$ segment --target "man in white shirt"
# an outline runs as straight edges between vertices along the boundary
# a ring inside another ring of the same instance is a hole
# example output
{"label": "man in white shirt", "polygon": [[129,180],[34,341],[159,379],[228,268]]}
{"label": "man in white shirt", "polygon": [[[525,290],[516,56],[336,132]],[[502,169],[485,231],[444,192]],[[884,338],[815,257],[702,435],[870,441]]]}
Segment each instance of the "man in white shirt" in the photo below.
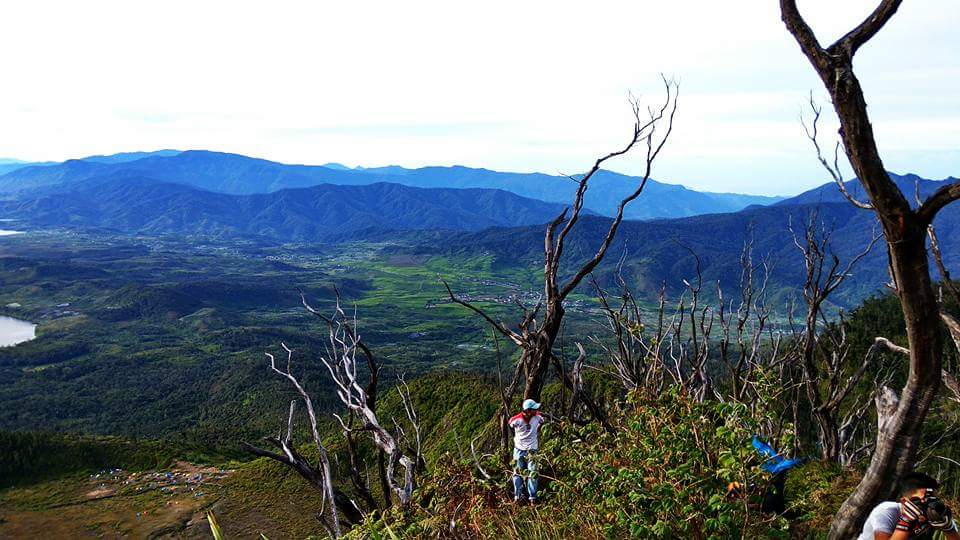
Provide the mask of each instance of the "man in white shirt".
{"label": "man in white shirt", "polygon": [[509,425],[514,431],[514,447],[513,458],[515,462],[513,480],[515,502],[521,501],[524,484],[522,476],[526,476],[527,499],[532,504],[537,504],[536,453],[539,448],[539,437],[540,429],[545,420],[538,411],[541,404],[531,399],[527,399],[522,403],[523,411],[509,419]]}
{"label": "man in white shirt", "polygon": [[936,497],[936,491],[939,485],[935,479],[922,473],[914,472],[906,476],[901,483],[900,500],[896,502],[890,501],[884,502],[875,507],[868,517],[858,540],[901,540],[925,538],[934,530],[941,530],[947,540],[960,540],[957,525],[952,518],[950,510],[943,502]]}

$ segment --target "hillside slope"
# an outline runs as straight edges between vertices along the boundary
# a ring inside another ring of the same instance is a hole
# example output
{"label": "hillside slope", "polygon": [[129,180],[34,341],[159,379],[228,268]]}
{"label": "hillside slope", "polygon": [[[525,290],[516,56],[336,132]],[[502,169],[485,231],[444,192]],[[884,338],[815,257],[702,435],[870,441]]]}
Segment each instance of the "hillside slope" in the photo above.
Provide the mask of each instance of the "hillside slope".
{"label": "hillside slope", "polygon": [[321,241],[369,230],[385,231],[434,229],[457,230],[477,230],[494,226],[540,224],[550,220],[562,211],[563,206],[521,197],[504,191],[484,189],[424,189],[384,183],[360,186],[342,186],[327,184],[306,188],[243,196],[205,191],[182,185],[158,182],[148,178],[109,178],[84,181],[76,191],[49,194],[0,204],[2,214],[33,226],[106,229],[127,234],[162,234],[228,236],[259,236],[281,241]]}
{"label": "hillside slope", "polygon": [[[915,194],[918,193],[922,199],[927,197],[944,184],[959,181],[952,176],[942,180],[934,180],[926,179],[914,174],[904,174],[888,173],[890,177],[913,205],[915,204]],[[834,183],[827,183],[793,197],[788,198],[778,202],[777,206],[792,206],[803,204],[836,203],[848,202]],[[867,198],[859,181],[855,179],[844,182],[845,190],[856,199],[865,202]]]}
{"label": "hillside slope", "polygon": [[[534,173],[508,173],[456,166],[452,167],[426,167],[414,170],[397,167],[362,169],[365,174],[379,178],[391,176],[402,178],[401,182],[427,187],[437,186],[458,187],[492,187],[547,201],[564,202],[572,200],[576,190],[576,183],[565,177]],[[645,188],[644,196],[633,203],[626,211],[628,219],[648,219],[691,216],[700,214],[736,211],[751,205],[768,205],[782,198],[724,193],[700,192],[678,185],[649,180]],[[637,188],[639,178],[603,170],[593,176],[585,198],[586,206],[604,215],[612,215],[621,199]]]}
{"label": "hillside slope", "polygon": [[[802,285],[804,276],[803,262],[790,232],[791,222],[797,231],[814,216],[821,230],[831,230],[833,249],[843,262],[861,253],[880,230],[873,213],[853,207],[847,202],[815,202],[822,196],[828,200],[831,186],[824,187],[820,193],[811,193],[768,207],[754,207],[736,213],[714,214],[667,220],[623,222],[605,262],[597,272],[599,277],[610,276],[620,256],[624,257],[623,276],[637,290],[653,296],[664,282],[669,291],[678,292],[684,278],[695,279],[698,256],[705,283],[713,290],[718,282],[728,294],[737,288],[740,277],[740,255],[745,244],[752,238],[754,265],[765,264],[770,278],[768,291],[789,293]],[[518,265],[532,267],[542,263],[543,227],[519,227],[456,234],[426,251],[454,253],[490,253],[503,266]],[[881,288],[888,279],[885,251],[881,241],[855,269],[848,283],[832,300],[842,305],[854,305]],[[572,254],[567,268],[595,252],[610,222],[607,217],[586,217],[569,237],[567,252]],[[955,205],[942,211],[935,222],[948,268],[960,263],[960,206]],[[942,182],[922,181],[921,192],[931,193]]]}

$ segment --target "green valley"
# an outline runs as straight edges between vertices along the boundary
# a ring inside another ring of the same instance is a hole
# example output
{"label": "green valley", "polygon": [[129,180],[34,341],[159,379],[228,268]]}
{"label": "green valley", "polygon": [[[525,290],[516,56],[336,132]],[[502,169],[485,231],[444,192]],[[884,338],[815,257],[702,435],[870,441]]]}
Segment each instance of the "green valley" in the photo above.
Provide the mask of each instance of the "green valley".
{"label": "green valley", "polygon": [[[140,238],[38,232],[4,240],[0,266],[0,313],[37,323],[37,339],[0,352],[0,430],[47,430],[157,438],[174,436],[233,449],[241,437],[256,437],[273,428],[274,417],[281,413],[276,396],[287,388],[269,372],[264,354],[285,342],[307,358],[323,350],[322,330],[300,304],[299,290],[319,309],[329,309],[336,286],[350,309],[356,308],[358,324],[391,372],[417,375],[433,371],[491,372],[491,337],[477,318],[449,302],[438,277],[443,276],[460,293],[510,318],[516,311],[515,298],[532,305],[536,297],[536,272],[522,267],[498,267],[489,256],[431,256],[406,254],[398,243],[356,243],[332,245],[278,245],[196,239]],[[572,307],[574,325],[590,326],[590,300],[585,297]],[[319,370],[311,374],[311,384],[327,385]]]}

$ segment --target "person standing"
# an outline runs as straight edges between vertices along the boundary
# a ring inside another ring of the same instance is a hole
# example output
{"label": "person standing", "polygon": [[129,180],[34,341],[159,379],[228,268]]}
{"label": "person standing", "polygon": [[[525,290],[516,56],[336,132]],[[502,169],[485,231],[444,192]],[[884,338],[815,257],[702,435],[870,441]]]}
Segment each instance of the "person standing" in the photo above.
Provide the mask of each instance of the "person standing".
{"label": "person standing", "polygon": [[545,420],[539,411],[541,404],[531,399],[526,399],[522,405],[523,410],[509,419],[508,425],[514,430],[514,449],[513,453],[514,467],[513,482],[515,502],[521,502],[524,485],[524,476],[526,476],[527,499],[532,504],[537,504],[537,474],[536,455],[539,449],[539,438],[540,430]]}

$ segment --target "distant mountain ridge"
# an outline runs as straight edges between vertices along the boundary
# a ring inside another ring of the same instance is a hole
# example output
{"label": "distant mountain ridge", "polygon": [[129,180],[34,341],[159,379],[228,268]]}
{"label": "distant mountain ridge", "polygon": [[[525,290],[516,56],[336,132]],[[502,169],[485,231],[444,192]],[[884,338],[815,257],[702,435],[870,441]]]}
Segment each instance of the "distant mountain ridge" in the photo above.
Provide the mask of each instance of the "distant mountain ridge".
{"label": "distant mountain ridge", "polygon": [[[753,207],[737,212],[648,221],[626,221],[621,225],[606,262],[594,272],[601,282],[614,287],[611,275],[620,256],[624,257],[623,276],[638,293],[653,297],[663,284],[673,294],[681,293],[682,279],[695,280],[698,256],[706,288],[714,290],[719,282],[728,297],[734,297],[740,276],[740,254],[745,244],[752,238],[754,263],[764,260],[769,271],[768,293],[772,299],[781,294],[794,294],[803,283],[805,266],[789,230],[790,222],[797,229],[814,216],[823,228],[832,231],[832,244],[835,252],[844,262],[861,253],[881,230],[873,212],[855,207],[845,200],[835,185],[831,183],[768,207]],[[421,249],[424,254],[436,253],[489,254],[499,265],[532,267],[543,263],[543,227],[513,227],[447,234],[442,243],[423,240]],[[849,281],[831,301],[843,306],[853,306],[881,289],[889,279],[884,245],[881,241],[854,269]],[[561,272],[570,270],[576,260],[593,254],[610,223],[609,217],[591,216],[584,218],[568,238],[567,253],[573,254]],[[960,264],[960,203],[944,208],[935,221],[946,265],[951,269]],[[891,175],[906,193],[912,194],[917,185],[923,198],[946,182],[929,180],[912,175]],[[846,189],[856,192],[852,184]]]}
{"label": "distant mountain ridge", "polygon": [[[912,207],[916,205],[916,195],[919,194],[921,200],[927,197],[944,184],[959,181],[953,176],[941,180],[932,180],[923,178],[915,174],[907,174],[903,175],[888,172],[889,176],[904,194]],[[827,183],[775,204],[782,206],[842,202],[848,202],[835,183]],[[844,182],[844,188],[854,199],[864,202],[868,201],[864,191],[858,180],[853,179]]]}
{"label": "distant mountain ridge", "polygon": [[[569,202],[575,193],[577,183],[569,178],[538,173],[507,173],[458,166],[411,169],[391,167],[355,169],[365,174],[376,176],[398,176],[404,178],[403,182],[425,186],[444,185],[448,187],[490,187],[507,190],[527,197],[556,202]],[[626,209],[625,216],[629,219],[649,219],[692,216],[700,214],[737,211],[751,205],[768,205],[783,199],[776,197],[695,191],[680,185],[648,180],[642,197],[636,200]],[[612,215],[621,199],[636,189],[641,179],[601,169],[593,178],[585,198],[585,205],[604,215]]]}
{"label": "distant mountain ridge", "polygon": [[235,195],[205,191],[185,185],[168,183],[144,177],[132,178],[124,176],[92,179],[79,183],[73,191],[47,194],[23,200],[0,202],[0,214],[35,227],[60,227],[118,232],[123,234],[241,236],[269,238],[273,241],[332,241],[375,232],[410,230],[478,230],[489,227],[543,224],[560,213],[564,206],[521,197],[501,190],[421,188],[385,183],[357,186],[323,184],[307,188],[289,189],[265,194]]}
{"label": "distant mountain ridge", "polygon": [[[170,157],[182,152],[178,150],[161,150],[150,152],[128,152],[109,155],[98,155],[90,156],[76,160],[67,160],[70,161],[83,161],[87,162],[113,164],[124,163],[152,156],[165,156]],[[0,176],[4,175],[17,170],[32,167],[46,167],[56,165],[62,165],[67,162],[55,162],[51,161],[41,162],[33,162],[16,159],[6,158],[0,158]]]}
{"label": "distant mountain ridge", "polygon": [[82,158],[83,161],[103,163],[125,163],[149,157],[173,157],[183,152],[179,150],[167,149],[163,150],[147,152],[142,151],[118,153],[109,155],[95,155]]}
{"label": "distant mountain ridge", "polygon": [[[427,188],[477,188],[500,189],[525,197],[563,204],[571,202],[577,184],[569,178],[536,173],[507,173],[459,166],[406,169],[400,167],[362,168],[350,169],[338,164],[324,166],[290,165],[239,155],[198,150],[176,151],[167,150],[150,153],[129,153],[112,156],[97,156],[46,167],[25,166],[0,176],[0,193],[7,197],[28,195],[37,191],[69,191],[72,185],[95,177],[125,175],[132,177],[148,177],[168,182],[188,185],[206,190],[231,194],[268,193],[284,189],[308,187],[324,183],[343,185],[365,185],[384,182]],[[649,180],[643,196],[629,207],[625,216],[630,219],[651,219],[736,211],[754,204],[767,205],[777,202],[781,198],[724,193],[700,192],[676,185]],[[595,175],[586,196],[586,207],[610,216],[620,199],[637,187],[638,178],[601,170]]]}
{"label": "distant mountain ridge", "polygon": [[[327,184],[240,195],[211,191],[141,175],[113,164],[76,160],[52,168],[59,174],[6,175],[1,180],[33,177],[42,186],[24,192],[15,200],[0,201],[0,216],[15,218],[27,227],[58,227],[149,235],[196,235],[256,237],[274,242],[336,242],[348,240],[406,240],[398,249],[423,253],[493,255],[496,264],[531,267],[542,264],[543,224],[557,215],[565,205],[528,198],[503,190],[476,188],[419,188],[395,183]],[[833,230],[833,245],[843,260],[860,253],[878,230],[873,212],[851,206],[831,183],[774,204],[680,218],[625,221],[610,252],[625,256],[624,275],[640,292],[655,293],[664,282],[671,288],[694,276],[694,252],[700,257],[705,283],[721,283],[728,292],[738,284],[740,250],[752,236],[756,260],[768,256],[771,294],[792,294],[801,281],[803,264],[787,230],[791,219],[797,226],[816,212],[824,227]],[[237,155],[229,158],[244,166],[246,173],[222,179],[216,166],[208,170],[197,165],[208,161],[207,153],[185,152],[172,157],[154,156],[133,160],[129,164],[162,163],[166,169],[187,171],[195,184],[248,186],[255,177],[281,185],[312,182],[308,172],[324,168],[280,165]],[[834,300],[851,306],[879,289],[886,278],[885,252],[879,245],[857,268],[849,284]],[[569,262],[593,254],[610,218],[586,214],[568,239]],[[948,266],[960,265],[960,206],[950,206],[938,216],[936,223]],[[915,189],[925,198],[945,183],[911,175],[890,175],[912,202]],[[346,180],[356,181],[356,175],[370,175],[366,180],[400,176],[326,169],[324,175],[347,175]],[[609,262],[595,271],[601,281],[613,270]],[[855,181],[846,186],[854,196],[862,196]],[[655,195],[650,186],[637,202]],[[404,172],[408,176],[428,174],[421,169]]]}
{"label": "distant mountain ridge", "polygon": [[34,166],[41,166],[56,165],[56,162],[31,162],[9,158],[0,158],[0,176],[22,168]]}

